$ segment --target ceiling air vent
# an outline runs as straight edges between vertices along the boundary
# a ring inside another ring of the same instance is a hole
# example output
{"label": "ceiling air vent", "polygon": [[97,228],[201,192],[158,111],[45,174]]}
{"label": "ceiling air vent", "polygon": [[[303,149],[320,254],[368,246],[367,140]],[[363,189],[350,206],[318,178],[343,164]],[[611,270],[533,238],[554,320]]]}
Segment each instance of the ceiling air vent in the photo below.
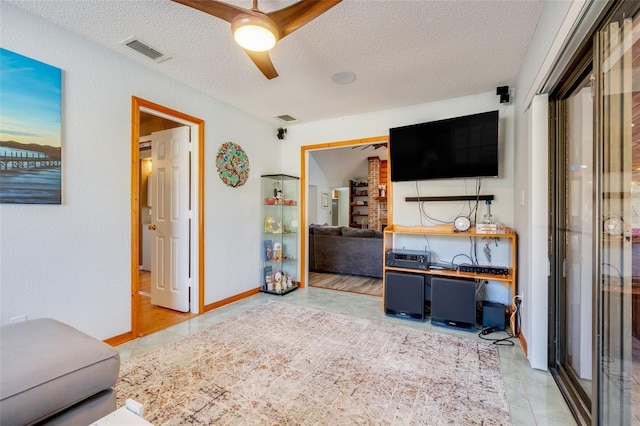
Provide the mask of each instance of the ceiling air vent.
{"label": "ceiling air vent", "polygon": [[135,38],[130,38],[120,43],[140,53],[158,63],[159,63],[171,58],[166,56],[162,53],[151,47],[139,40]]}
{"label": "ceiling air vent", "polygon": [[274,117],[286,123],[297,121],[297,119],[287,114],[283,114],[285,115],[281,115]]}

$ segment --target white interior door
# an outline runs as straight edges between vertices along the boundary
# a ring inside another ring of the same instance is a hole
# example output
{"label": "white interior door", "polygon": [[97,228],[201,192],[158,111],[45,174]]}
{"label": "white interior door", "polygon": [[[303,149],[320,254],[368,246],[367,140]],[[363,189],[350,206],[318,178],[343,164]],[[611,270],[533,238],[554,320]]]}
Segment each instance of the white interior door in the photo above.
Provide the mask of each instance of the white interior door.
{"label": "white interior door", "polygon": [[186,126],[152,133],[152,194],[151,207],[152,213],[151,272],[151,304],[183,312],[189,311],[189,294],[190,280],[189,261],[190,257],[189,232],[189,189],[190,163],[189,154],[190,128]]}

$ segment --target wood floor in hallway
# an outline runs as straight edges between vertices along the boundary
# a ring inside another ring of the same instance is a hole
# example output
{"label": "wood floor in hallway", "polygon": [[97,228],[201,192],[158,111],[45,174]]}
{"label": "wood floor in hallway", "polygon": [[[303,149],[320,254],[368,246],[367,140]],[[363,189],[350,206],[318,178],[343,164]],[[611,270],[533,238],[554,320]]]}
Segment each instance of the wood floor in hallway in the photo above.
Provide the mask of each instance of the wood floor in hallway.
{"label": "wood floor in hallway", "polygon": [[151,288],[151,272],[141,270],[139,277],[139,302],[138,306],[139,318],[139,332],[141,336],[156,332],[188,320],[196,315],[189,313],[184,313],[152,305],[150,296]]}

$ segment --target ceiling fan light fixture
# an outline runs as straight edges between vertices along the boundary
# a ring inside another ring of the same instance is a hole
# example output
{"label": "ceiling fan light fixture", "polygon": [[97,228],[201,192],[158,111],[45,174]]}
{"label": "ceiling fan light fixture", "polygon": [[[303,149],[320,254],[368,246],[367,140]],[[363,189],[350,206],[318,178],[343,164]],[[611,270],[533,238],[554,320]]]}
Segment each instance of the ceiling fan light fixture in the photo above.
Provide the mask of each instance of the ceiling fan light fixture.
{"label": "ceiling fan light fixture", "polygon": [[240,14],[233,20],[231,28],[235,41],[243,48],[251,51],[262,52],[272,49],[275,45],[278,39],[278,30],[276,25],[266,16],[262,17],[245,14]]}

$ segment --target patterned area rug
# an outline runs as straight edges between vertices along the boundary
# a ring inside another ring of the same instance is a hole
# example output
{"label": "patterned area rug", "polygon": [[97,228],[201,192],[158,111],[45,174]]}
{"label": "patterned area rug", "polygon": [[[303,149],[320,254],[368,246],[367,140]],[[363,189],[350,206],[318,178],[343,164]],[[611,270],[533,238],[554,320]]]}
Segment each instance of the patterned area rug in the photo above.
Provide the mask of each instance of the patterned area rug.
{"label": "patterned area rug", "polygon": [[165,347],[143,355],[123,364],[117,386],[118,406],[124,405],[124,399],[132,398],[145,405],[145,419],[156,425],[429,425],[506,425],[510,422],[497,346],[439,334],[275,302],[269,302]]}

